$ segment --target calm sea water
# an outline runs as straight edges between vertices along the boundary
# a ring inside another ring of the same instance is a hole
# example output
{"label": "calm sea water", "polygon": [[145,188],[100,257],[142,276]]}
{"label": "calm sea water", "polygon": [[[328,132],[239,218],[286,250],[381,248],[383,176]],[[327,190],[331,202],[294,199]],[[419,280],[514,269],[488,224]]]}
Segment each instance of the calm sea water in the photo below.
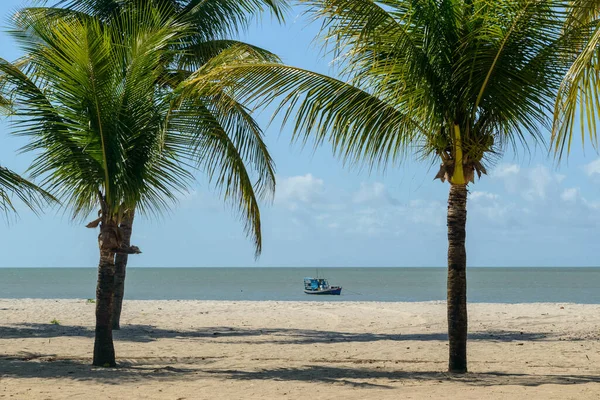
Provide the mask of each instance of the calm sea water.
{"label": "calm sea water", "polygon": [[[310,296],[303,293],[303,277],[316,275],[316,270],[312,268],[129,268],[126,285],[126,299],[252,300],[385,301],[428,301],[445,299],[446,272],[444,268],[320,268],[319,274],[329,279],[331,284],[343,286],[342,296]],[[600,304],[600,268],[469,268],[468,273],[468,297],[471,302],[518,303],[525,302],[567,302]],[[91,268],[0,268],[0,298],[95,298],[96,269]]]}

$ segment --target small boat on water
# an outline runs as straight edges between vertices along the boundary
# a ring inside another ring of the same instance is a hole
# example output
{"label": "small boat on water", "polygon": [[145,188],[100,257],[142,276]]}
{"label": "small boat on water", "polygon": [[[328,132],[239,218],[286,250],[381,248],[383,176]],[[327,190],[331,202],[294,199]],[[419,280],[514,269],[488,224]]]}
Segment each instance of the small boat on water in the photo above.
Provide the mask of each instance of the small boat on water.
{"label": "small boat on water", "polygon": [[308,277],[304,279],[304,293],[308,294],[325,295],[341,295],[342,286],[330,286],[326,279],[318,278],[314,278]]}

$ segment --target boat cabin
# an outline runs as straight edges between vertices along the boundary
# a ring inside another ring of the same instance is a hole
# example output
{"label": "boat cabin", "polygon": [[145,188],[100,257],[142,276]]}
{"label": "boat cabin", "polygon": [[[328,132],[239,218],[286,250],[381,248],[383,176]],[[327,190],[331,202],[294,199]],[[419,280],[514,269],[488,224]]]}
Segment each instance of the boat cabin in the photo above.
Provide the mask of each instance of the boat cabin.
{"label": "boat cabin", "polygon": [[330,287],[328,282],[326,279],[316,278],[304,278],[305,291],[306,290],[310,290],[314,291],[319,290],[324,290],[329,288]]}

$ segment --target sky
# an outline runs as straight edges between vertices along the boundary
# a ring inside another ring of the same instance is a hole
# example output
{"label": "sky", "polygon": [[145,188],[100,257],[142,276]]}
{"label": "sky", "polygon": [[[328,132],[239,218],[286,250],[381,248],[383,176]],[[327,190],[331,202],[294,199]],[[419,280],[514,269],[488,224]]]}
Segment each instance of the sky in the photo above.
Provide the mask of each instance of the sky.
{"label": "sky", "polygon": [[[437,171],[430,163],[409,159],[399,166],[391,166],[385,171],[370,171],[344,167],[327,145],[316,150],[289,145],[290,131],[273,124],[269,126],[270,114],[264,111],[256,117],[266,133],[266,141],[277,166],[277,190],[273,201],[262,203],[263,251],[259,259],[255,261],[253,244],[244,234],[242,221],[199,173],[197,185],[170,212],[159,218],[140,216],[135,221],[132,243],[140,247],[142,254],[130,257],[129,266],[136,267],[404,267],[445,266],[447,249],[446,226],[446,204],[449,186],[433,179]],[[600,156],[588,143],[584,153],[580,142],[576,142],[570,157],[559,165],[543,148],[533,148],[531,153],[507,154],[480,180],[469,186],[467,234],[467,266],[600,266],[600,256],[597,250],[600,227]],[[71,220],[68,210],[50,209],[38,217],[19,204],[19,217],[0,222],[0,267],[96,267],[98,260],[97,231]],[[278,54],[287,64],[335,75],[315,38],[319,26],[308,23],[296,7],[287,15],[287,24],[283,26],[265,16],[242,39]],[[0,164],[23,174],[32,158],[17,152],[24,140],[11,135],[7,122],[0,122]],[[4,29],[0,34],[0,57],[11,60],[20,55],[16,46]],[[1,12],[3,23],[23,1],[4,0]]]}

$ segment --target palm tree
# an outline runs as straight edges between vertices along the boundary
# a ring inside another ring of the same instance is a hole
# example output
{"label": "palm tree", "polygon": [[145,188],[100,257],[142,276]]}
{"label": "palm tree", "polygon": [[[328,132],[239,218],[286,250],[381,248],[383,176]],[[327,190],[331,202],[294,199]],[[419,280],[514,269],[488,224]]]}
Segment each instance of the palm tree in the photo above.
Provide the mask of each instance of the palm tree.
{"label": "palm tree", "polygon": [[[466,212],[468,185],[486,173],[486,168],[508,150],[516,151],[534,144],[545,144],[543,133],[551,129],[555,99],[563,78],[590,37],[591,24],[582,24],[575,28],[563,29],[571,4],[552,0],[300,0],[311,17],[322,22],[322,35],[326,48],[334,57],[343,81],[289,66],[266,63],[225,67],[213,70],[214,80],[222,85],[235,85],[237,98],[265,105],[278,100],[277,113],[283,113],[284,123],[294,120],[292,140],[305,142],[311,138],[317,145],[329,140],[337,155],[347,162],[382,167],[402,161],[412,154],[440,165],[436,178],[450,183],[447,218],[448,238],[447,310],[449,341],[449,371],[459,373],[467,372]],[[196,85],[199,92],[209,89],[203,80]]]}
{"label": "palm tree", "polygon": [[[216,1],[180,0],[153,0],[139,3],[139,0],[62,0],[57,3],[57,7],[63,5],[67,9],[55,8],[46,10],[45,17],[53,12],[62,15],[68,10],[94,15],[108,23],[120,14],[135,7],[153,5],[162,15],[191,25],[190,35],[185,42],[176,44],[174,48],[177,52],[164,59],[165,63],[173,63],[175,57],[177,69],[168,82],[162,82],[166,86],[173,86],[175,78],[179,81],[188,77],[222,51],[238,48],[229,55],[241,59],[260,61],[279,61],[273,54],[260,48],[229,38],[247,27],[251,19],[268,10],[276,18],[281,21],[286,7],[286,0],[220,0]],[[227,116],[217,115],[218,129],[228,133],[242,125],[246,125],[242,129],[252,129],[260,143],[261,151],[271,175],[267,180],[273,181],[272,162],[261,139],[262,131],[240,103],[236,107],[236,115],[244,119],[229,125],[225,125],[232,121]],[[124,287],[128,254],[118,254],[116,258],[114,306],[113,315],[113,329],[120,329],[120,318],[124,293]],[[133,208],[126,213],[120,223],[124,244],[129,244],[135,212]],[[253,227],[247,227],[255,240],[257,257],[261,252],[262,244],[260,225],[255,223]],[[218,114],[221,110],[214,110]]]}
{"label": "palm tree", "polygon": [[260,250],[260,222],[259,199],[272,191],[274,184],[272,161],[262,141],[261,132],[242,106],[230,98],[226,91],[198,95],[185,89],[193,75],[199,80],[203,74],[224,62],[242,59],[253,52],[252,48],[231,47],[221,51],[206,65],[195,71],[181,70],[186,60],[176,49],[194,35],[190,25],[166,15],[157,7],[140,7],[122,13],[108,24],[96,17],[80,13],[64,13],[59,19],[54,9],[23,9],[15,16],[13,34],[20,42],[26,56],[14,63],[0,61],[2,92],[12,103],[16,133],[28,137],[30,141],[24,149],[37,155],[30,169],[32,176],[42,178],[45,186],[72,209],[74,218],[86,218],[95,210],[100,209],[98,216],[88,227],[101,227],[98,239],[100,255],[96,300],[96,328],[93,365],[112,366],[116,365],[112,335],[112,322],[116,255],[140,253],[139,249],[127,243],[119,226],[134,211],[145,214],[161,212],[175,201],[177,193],[186,191],[193,178],[189,168],[201,167],[232,202],[240,208],[247,230]]}

